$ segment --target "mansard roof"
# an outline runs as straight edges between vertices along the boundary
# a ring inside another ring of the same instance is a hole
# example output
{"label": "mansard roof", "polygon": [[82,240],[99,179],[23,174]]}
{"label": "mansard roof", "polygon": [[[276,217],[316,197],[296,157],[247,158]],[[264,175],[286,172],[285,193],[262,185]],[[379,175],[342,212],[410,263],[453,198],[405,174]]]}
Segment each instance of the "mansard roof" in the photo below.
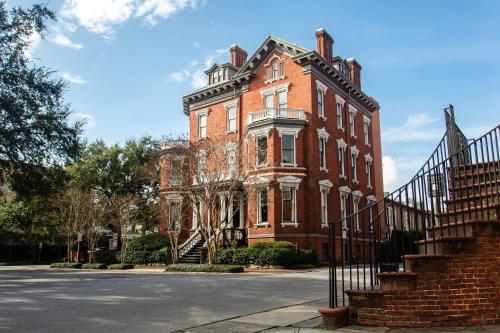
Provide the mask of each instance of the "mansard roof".
{"label": "mansard roof", "polygon": [[236,73],[238,70],[238,68],[232,64],[228,62],[227,63],[221,64],[214,63],[210,68],[204,71],[204,73],[208,75],[209,74],[216,70],[218,68],[223,68],[227,67],[233,69]]}
{"label": "mansard roof", "polygon": [[[196,102],[232,91],[236,91],[236,87],[240,87],[244,84],[249,82],[254,75],[256,70],[259,66],[273,50],[277,48],[291,56],[293,61],[300,65],[304,66],[310,64],[316,67],[357,100],[372,110],[379,110],[379,103],[373,98],[368,96],[362,92],[360,88],[353,84],[350,80],[345,78],[333,64],[329,62],[315,50],[310,50],[284,40],[276,36],[269,35],[254,53],[232,77],[228,80],[219,84],[209,85],[183,97],[184,112],[189,115],[189,107],[191,102]],[[343,58],[336,56],[333,63],[344,62]],[[224,66],[215,64],[204,73],[209,73],[214,70],[216,66]],[[232,64],[228,63],[231,66],[236,69]]]}

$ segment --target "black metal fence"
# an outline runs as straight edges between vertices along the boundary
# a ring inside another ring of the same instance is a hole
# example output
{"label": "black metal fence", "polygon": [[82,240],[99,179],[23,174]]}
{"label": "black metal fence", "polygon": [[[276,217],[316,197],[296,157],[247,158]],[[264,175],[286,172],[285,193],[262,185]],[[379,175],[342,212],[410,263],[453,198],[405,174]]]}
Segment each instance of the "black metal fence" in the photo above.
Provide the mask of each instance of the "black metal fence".
{"label": "black metal fence", "polygon": [[330,307],[346,306],[346,290],[375,290],[379,284],[377,273],[405,271],[404,254],[436,254],[436,239],[444,237],[466,236],[466,220],[498,218],[500,171],[499,143],[500,125],[476,140],[467,140],[454,121],[453,110],[451,105],[447,112],[447,131],[431,156],[413,178],[406,184],[384,198],[366,205],[363,209],[340,220],[329,223],[330,256]]}

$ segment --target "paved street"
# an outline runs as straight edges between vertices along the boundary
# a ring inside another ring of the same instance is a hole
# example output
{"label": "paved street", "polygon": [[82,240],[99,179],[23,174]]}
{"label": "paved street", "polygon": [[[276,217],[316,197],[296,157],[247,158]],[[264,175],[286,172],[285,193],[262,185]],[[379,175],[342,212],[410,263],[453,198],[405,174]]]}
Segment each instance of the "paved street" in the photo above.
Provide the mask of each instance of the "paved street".
{"label": "paved street", "polygon": [[284,274],[239,274],[229,275],[141,273],[93,272],[76,271],[68,272],[10,267],[0,267],[0,331],[25,332],[87,332],[91,331],[108,332],[168,332],[183,330],[226,319],[267,310],[321,299],[326,300],[328,289],[328,277],[327,270]]}

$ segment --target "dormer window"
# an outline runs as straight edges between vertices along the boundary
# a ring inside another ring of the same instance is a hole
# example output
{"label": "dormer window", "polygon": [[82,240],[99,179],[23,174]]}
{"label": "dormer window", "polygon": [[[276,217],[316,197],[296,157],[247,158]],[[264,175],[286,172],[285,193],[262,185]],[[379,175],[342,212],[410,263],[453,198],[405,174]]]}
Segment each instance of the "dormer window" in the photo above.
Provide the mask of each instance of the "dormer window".
{"label": "dormer window", "polygon": [[279,78],[278,63],[277,61],[274,61],[272,65],[273,73],[273,80],[275,80]]}

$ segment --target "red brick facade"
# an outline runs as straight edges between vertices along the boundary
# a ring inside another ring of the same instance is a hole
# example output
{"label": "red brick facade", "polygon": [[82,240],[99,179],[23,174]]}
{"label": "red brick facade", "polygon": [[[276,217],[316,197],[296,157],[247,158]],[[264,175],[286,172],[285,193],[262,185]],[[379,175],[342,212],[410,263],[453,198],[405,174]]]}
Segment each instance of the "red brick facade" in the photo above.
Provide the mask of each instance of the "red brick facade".
{"label": "red brick facade", "polygon": [[[208,86],[183,98],[185,113],[189,116],[190,130],[190,140],[197,141],[206,131],[206,136],[212,138],[222,137],[240,144],[244,165],[249,176],[248,184],[255,190],[250,192],[243,217],[249,244],[259,241],[286,240],[295,243],[300,247],[314,249],[320,262],[327,260],[328,229],[325,222],[341,219],[341,192],[346,195],[346,214],[353,213],[353,199],[359,200],[359,210],[366,206],[368,200],[380,199],[383,195],[379,110],[378,102],[361,91],[361,66],[352,58],[348,60],[332,55],[333,39],[322,29],[317,32],[319,50],[311,51],[272,36],[268,37],[257,51],[245,62],[246,52],[235,45],[231,47],[231,63],[213,67],[206,72],[208,76]],[[267,149],[264,154],[266,162],[257,166],[257,141],[260,137],[267,141]],[[287,151],[293,161],[284,161],[283,140],[290,140],[290,136],[294,137],[292,150]],[[267,219],[263,222],[262,203],[256,201],[265,195],[260,191],[267,191]],[[162,166],[161,189],[168,188],[168,167]],[[339,147],[344,147],[344,176],[340,176]],[[326,199],[327,221],[322,221],[322,188]],[[356,155],[357,181],[352,174],[352,155]],[[324,166],[320,160],[320,139],[324,140]],[[342,124],[338,124],[337,105],[341,105]],[[354,133],[351,133],[349,119],[354,119]],[[369,163],[371,181],[367,176],[366,163]],[[162,230],[165,230],[165,218],[162,216]],[[235,128],[232,120],[235,107]]]}

